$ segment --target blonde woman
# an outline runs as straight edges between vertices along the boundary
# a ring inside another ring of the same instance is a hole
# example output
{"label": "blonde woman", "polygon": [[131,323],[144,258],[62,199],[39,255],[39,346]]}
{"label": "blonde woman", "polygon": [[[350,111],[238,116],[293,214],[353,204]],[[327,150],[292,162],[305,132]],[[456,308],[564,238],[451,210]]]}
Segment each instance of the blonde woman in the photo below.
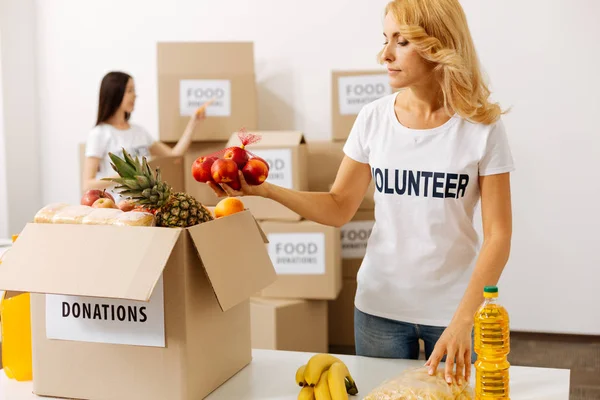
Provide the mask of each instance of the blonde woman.
{"label": "blonde woman", "polygon": [[[509,174],[514,168],[500,107],[489,100],[489,90],[484,82],[465,16],[458,0],[395,0],[386,6],[384,24],[384,43],[378,58],[388,66],[390,84],[399,91],[365,106],[358,116],[344,147],[345,155],[331,191],[319,193],[294,191],[270,184],[251,186],[242,181],[242,189],[236,192],[227,186],[211,185],[218,194],[224,196],[257,195],[274,199],[308,219],[325,225],[342,226],[354,216],[371,180],[375,180],[375,223],[357,279],[358,285],[355,301],[355,337],[357,355],[377,357],[417,358],[419,353],[418,339],[424,340],[429,373],[434,373],[440,362],[446,360],[445,377],[450,380],[456,366],[456,379],[469,379],[474,356],[472,340],[473,316],[481,301],[484,286],[497,284],[509,256],[512,228],[510,181]],[[484,237],[481,247],[473,223],[475,208],[480,199]]]}

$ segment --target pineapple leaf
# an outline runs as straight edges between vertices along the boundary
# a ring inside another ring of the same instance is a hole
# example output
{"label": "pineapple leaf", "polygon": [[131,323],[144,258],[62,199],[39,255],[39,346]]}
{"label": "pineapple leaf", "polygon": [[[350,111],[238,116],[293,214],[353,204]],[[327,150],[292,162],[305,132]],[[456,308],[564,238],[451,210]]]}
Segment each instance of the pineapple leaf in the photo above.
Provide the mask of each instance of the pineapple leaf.
{"label": "pineapple leaf", "polygon": [[150,181],[147,176],[142,175],[138,175],[134,178],[136,178],[139,188],[146,188],[152,186],[150,185]]}
{"label": "pineapple leaf", "polygon": [[122,177],[131,177],[135,176],[135,169],[128,165],[126,161],[113,154],[109,152],[109,156],[114,165],[113,164],[113,169]]}

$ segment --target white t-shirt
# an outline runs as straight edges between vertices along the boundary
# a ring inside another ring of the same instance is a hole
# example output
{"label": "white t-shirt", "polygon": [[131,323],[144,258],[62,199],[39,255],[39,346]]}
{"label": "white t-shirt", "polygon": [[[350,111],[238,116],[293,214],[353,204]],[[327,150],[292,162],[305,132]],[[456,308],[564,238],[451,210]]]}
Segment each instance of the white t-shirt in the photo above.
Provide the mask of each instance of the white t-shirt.
{"label": "white t-shirt", "polygon": [[[124,148],[132,157],[140,156],[140,159],[145,156],[150,161],[150,153],[149,149],[155,140],[145,129],[138,125],[130,124],[130,128],[125,130],[118,129],[109,124],[101,124],[96,126],[89,132],[86,144],[85,157],[100,157],[99,171],[97,172],[96,179],[100,179],[111,176],[118,176],[111,166],[111,161],[108,155],[109,151],[123,159],[122,149]],[[117,193],[111,190],[114,185],[106,191],[111,193],[117,202],[122,198]]]}
{"label": "white t-shirt", "polygon": [[431,129],[420,130],[407,128],[398,121],[393,108],[397,92],[379,99],[363,107],[357,118],[344,147],[345,154],[356,161],[369,164],[375,184],[375,222],[357,278],[356,307],[363,312],[389,319],[434,326],[447,326],[463,296],[475,263],[480,243],[473,222],[474,211],[480,198],[478,176],[504,173],[514,169],[512,156],[502,120],[490,125],[472,123],[456,115],[441,126]]}

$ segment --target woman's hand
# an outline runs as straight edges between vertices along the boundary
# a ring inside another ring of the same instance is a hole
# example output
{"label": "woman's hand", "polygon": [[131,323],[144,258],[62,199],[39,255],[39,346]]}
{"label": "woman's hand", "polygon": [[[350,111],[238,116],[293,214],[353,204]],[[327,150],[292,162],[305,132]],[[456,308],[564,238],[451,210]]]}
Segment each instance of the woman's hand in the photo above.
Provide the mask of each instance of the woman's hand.
{"label": "woman's hand", "polygon": [[454,367],[456,364],[456,379],[459,383],[463,383],[463,379],[467,382],[470,380],[471,368],[472,341],[471,336],[473,324],[461,322],[452,322],[444,331],[437,343],[429,359],[425,365],[429,367],[430,376],[434,374],[443,356],[446,355],[445,377],[447,382],[451,384]]}
{"label": "woman's hand", "polygon": [[224,183],[218,184],[211,182],[207,183],[213,190],[218,197],[224,197],[228,196],[233,197],[250,196],[254,196],[267,197],[267,188],[269,184],[268,182],[264,182],[260,185],[250,185],[246,182],[242,172],[238,171],[241,186],[240,190],[235,190],[231,188],[228,184]]}

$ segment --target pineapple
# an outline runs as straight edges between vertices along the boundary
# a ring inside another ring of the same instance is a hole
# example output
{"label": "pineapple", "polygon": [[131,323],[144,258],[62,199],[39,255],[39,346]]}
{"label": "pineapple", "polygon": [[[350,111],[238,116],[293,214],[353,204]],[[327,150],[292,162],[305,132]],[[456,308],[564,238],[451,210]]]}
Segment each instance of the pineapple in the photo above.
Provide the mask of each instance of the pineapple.
{"label": "pineapple", "polygon": [[142,207],[155,215],[157,226],[166,227],[179,227],[184,228],[215,219],[210,211],[191,195],[181,192],[173,193],[172,188],[165,182],[161,180],[161,170],[157,167],[155,175],[151,170],[144,156],[141,163],[138,157],[134,159],[123,149],[124,160],[109,152],[112,168],[119,174],[120,178],[103,178],[118,184],[115,189],[122,195],[131,198],[136,205]]}

